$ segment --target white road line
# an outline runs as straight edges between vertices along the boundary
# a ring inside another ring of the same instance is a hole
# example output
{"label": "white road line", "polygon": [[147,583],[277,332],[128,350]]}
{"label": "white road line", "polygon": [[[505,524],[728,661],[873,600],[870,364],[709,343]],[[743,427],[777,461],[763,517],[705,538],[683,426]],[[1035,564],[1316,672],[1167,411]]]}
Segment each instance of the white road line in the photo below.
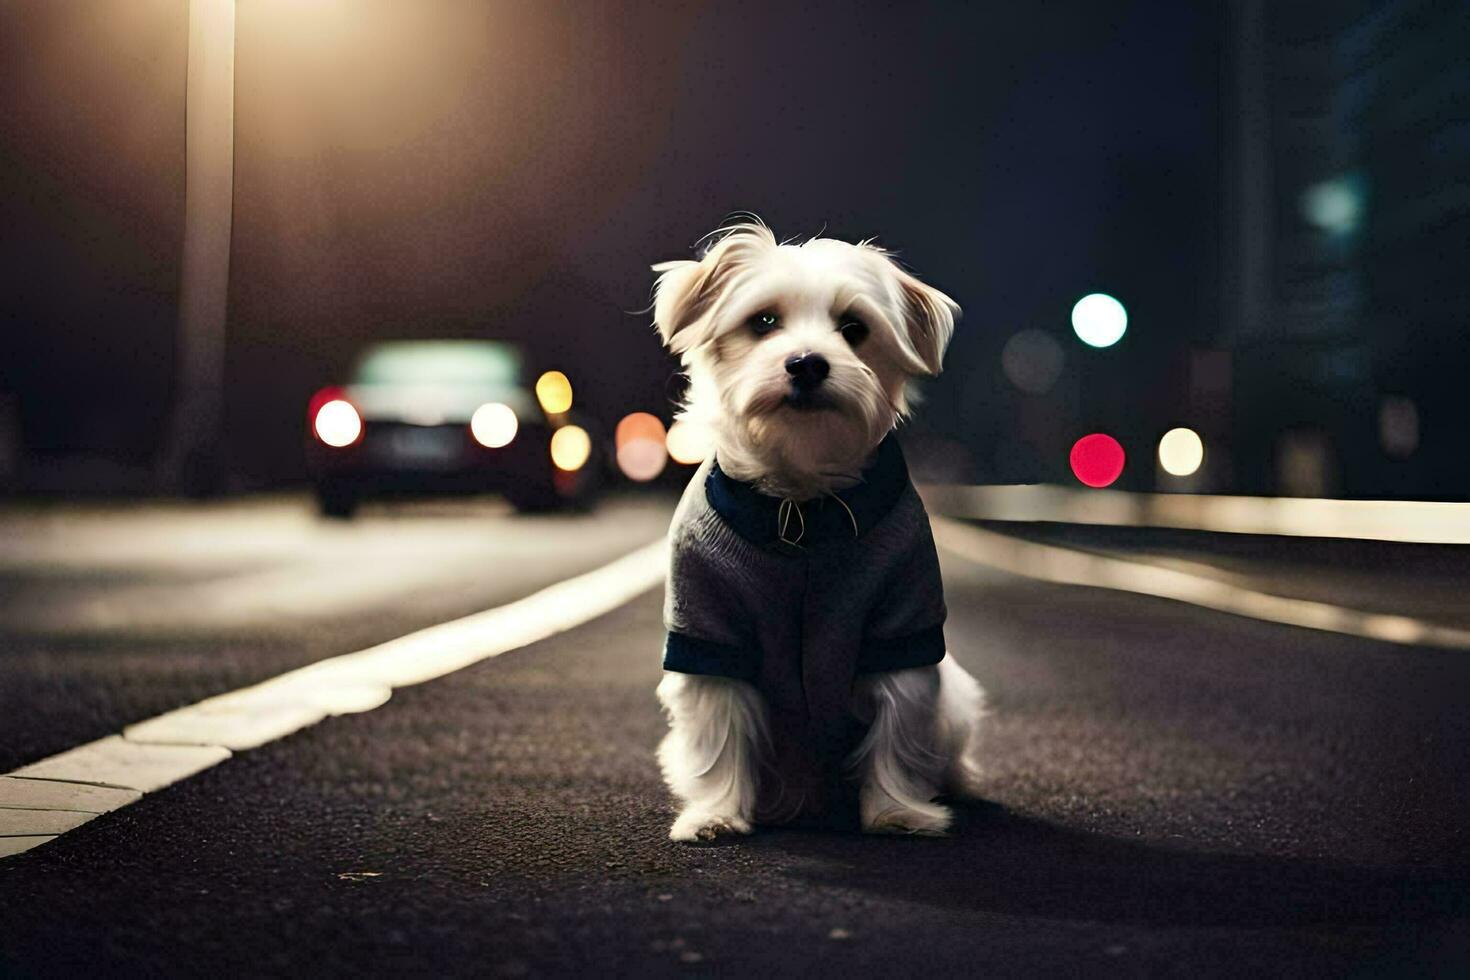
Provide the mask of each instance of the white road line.
{"label": "white road line", "polygon": [[0,858],[35,847],[74,827],[225,760],[232,752],[257,747],[334,715],[372,710],[388,701],[394,688],[423,683],[573,628],[613,610],[661,583],[667,568],[667,543],[661,539],[592,571],[568,579],[506,605],[422,630],[365,650],[324,660],[263,682],[128,726],[123,732],[55,755],[0,777]]}
{"label": "white road line", "polygon": [[1097,525],[1169,528],[1231,533],[1300,536],[1419,543],[1470,544],[1470,503],[1411,501],[1353,500],[1189,494],[1156,494],[1043,485],[999,486],[934,485],[923,488],[924,499],[931,512],[952,517],[1022,522],[1043,521]]}
{"label": "white road line", "polygon": [[34,835],[56,836],[92,819],[94,815],[79,811],[23,809],[0,809],[0,838]]}
{"label": "white road line", "polygon": [[1432,623],[1413,617],[1366,612],[1324,603],[1269,594],[1194,573],[1031,542],[940,517],[931,518],[937,545],[963,558],[1019,576],[1060,584],[1088,586],[1175,600],[1259,620],[1408,645],[1470,650],[1470,630]]}
{"label": "white road line", "polygon": [[97,814],[105,813],[137,801],[143,795],[137,791],[117,788],[46,780],[24,779],[5,776],[0,778],[0,808],[13,809],[71,810]]}
{"label": "white road line", "polygon": [[195,774],[230,757],[231,750],[215,745],[159,745],[133,742],[120,735],[112,735],[12,771],[15,778],[59,781],[134,790],[140,793],[151,792]]}
{"label": "white road line", "polygon": [[11,837],[0,837],[0,859],[11,855],[20,853],[55,839],[55,835],[19,835]]}

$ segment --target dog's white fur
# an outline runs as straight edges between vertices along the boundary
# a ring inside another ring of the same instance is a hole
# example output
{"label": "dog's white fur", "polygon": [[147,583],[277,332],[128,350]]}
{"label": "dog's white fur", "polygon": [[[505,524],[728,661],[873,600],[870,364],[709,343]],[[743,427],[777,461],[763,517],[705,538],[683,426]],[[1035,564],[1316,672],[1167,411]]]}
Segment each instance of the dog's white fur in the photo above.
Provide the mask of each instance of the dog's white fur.
{"label": "dog's white fur", "polygon": [[[683,414],[712,433],[719,465],[727,474],[775,496],[801,501],[855,484],[877,445],[908,411],[910,380],[939,374],[958,310],[953,300],[901,269],[886,252],[870,244],[817,238],[799,244],[781,243],[758,221],[721,228],[703,259],[658,264],[653,319],[666,346],[680,356],[691,381]],[[939,665],[859,676],[853,695],[853,713],[871,727],[847,764],[860,785],[860,822],[868,832],[943,834],[953,815],[933,800],[943,792],[972,797],[978,789],[977,736],[985,698],[977,682],[947,655]],[[694,840],[752,831],[760,762],[771,746],[764,703],[754,686],[729,678],[668,672],[657,689],[671,726],[657,753],[665,780],[683,806],[669,833],[674,840]],[[793,407],[789,357],[817,353],[831,366],[817,391],[819,407]],[[867,336],[854,345],[842,328],[856,319]],[[758,333],[751,318],[774,313],[775,329]]]}

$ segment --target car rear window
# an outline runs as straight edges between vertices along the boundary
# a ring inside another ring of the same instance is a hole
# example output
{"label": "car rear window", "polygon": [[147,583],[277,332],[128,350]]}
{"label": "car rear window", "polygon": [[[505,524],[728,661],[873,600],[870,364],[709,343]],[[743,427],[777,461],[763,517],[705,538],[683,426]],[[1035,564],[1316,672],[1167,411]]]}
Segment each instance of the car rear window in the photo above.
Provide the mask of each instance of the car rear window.
{"label": "car rear window", "polygon": [[379,344],[370,348],[361,356],[354,373],[354,384],[446,384],[515,385],[520,382],[522,371],[522,353],[512,344],[481,341],[408,341]]}

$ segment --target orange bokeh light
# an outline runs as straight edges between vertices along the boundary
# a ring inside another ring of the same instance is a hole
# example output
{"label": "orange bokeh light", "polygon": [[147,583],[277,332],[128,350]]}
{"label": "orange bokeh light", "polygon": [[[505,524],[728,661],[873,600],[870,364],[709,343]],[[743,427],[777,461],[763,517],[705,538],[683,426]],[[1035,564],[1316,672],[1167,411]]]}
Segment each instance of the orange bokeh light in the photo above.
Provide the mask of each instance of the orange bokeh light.
{"label": "orange bokeh light", "polygon": [[624,417],[618,424],[615,431],[616,458],[620,469],[630,479],[640,482],[652,480],[662,472],[668,462],[665,446],[666,433],[662,421],[650,413],[636,412]]}

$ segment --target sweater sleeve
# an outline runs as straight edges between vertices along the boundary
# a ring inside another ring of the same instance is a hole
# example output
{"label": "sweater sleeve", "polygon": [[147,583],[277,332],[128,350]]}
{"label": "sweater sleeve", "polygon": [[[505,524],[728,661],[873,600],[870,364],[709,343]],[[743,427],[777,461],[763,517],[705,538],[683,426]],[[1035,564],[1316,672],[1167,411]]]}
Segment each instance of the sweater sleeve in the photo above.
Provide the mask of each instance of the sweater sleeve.
{"label": "sweater sleeve", "polygon": [[731,533],[707,513],[703,517],[676,524],[671,533],[670,570],[667,582],[664,616],[667,633],[663,658],[663,669],[682,673],[705,674],[752,680],[759,671],[761,657],[750,628],[751,621],[739,586],[742,569],[734,551],[737,545]]}

